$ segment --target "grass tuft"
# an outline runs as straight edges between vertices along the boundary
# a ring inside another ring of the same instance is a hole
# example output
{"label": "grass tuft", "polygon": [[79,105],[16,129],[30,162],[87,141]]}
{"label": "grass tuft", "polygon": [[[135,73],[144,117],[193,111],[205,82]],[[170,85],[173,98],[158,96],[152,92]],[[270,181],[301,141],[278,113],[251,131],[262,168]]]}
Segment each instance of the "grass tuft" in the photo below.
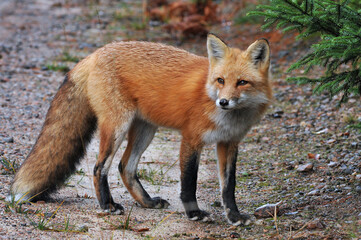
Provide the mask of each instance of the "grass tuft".
{"label": "grass tuft", "polygon": [[19,167],[19,166],[16,161],[17,160],[10,160],[4,156],[3,155],[0,159],[1,168],[2,172],[0,172],[4,175],[11,175],[16,173],[16,171]]}

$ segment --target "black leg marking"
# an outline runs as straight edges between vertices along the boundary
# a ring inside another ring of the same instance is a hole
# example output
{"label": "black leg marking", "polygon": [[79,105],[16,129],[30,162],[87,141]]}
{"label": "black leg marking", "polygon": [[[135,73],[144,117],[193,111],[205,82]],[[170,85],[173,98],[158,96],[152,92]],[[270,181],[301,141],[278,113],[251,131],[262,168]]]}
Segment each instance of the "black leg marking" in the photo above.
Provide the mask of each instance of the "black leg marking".
{"label": "black leg marking", "polygon": [[181,193],[181,199],[183,203],[196,202],[196,186],[197,182],[198,166],[198,152],[195,152],[189,157],[183,172],[182,172]]}
{"label": "black leg marking", "polygon": [[101,204],[100,204],[103,209],[113,214],[117,214],[119,215],[124,214],[124,209],[121,204],[115,203],[112,197],[110,192],[108,183],[107,176],[100,176],[100,194],[102,201],[101,199]]}
{"label": "black leg marking", "polygon": [[225,180],[225,184],[223,187],[222,191],[222,195],[223,203],[226,209],[230,209],[231,212],[236,211],[238,212],[238,209],[236,205],[235,198],[235,183],[236,185],[235,176],[236,167],[237,151],[232,158],[232,159],[231,163],[228,163],[226,168],[224,172],[225,174],[224,178]]}
{"label": "black leg marking", "polygon": [[98,196],[101,197],[98,199],[100,205],[102,209],[113,214],[115,214],[119,215],[124,214],[124,209],[121,204],[115,203],[111,195],[107,178],[109,176],[101,174],[103,167],[104,163],[100,163],[100,164],[95,166],[94,169],[94,177],[99,180],[98,181],[99,187],[98,185],[99,192]]}
{"label": "black leg marking", "polygon": [[225,178],[224,185],[222,188],[222,195],[223,203],[226,213],[229,222],[234,225],[248,225],[250,222],[250,216],[246,214],[241,214],[238,209],[235,200],[235,190],[236,180],[235,175],[236,171],[237,149],[231,158],[231,161],[227,161],[227,165],[225,170],[223,171],[225,175],[224,180]]}
{"label": "black leg marking", "polygon": [[190,220],[199,221],[210,221],[209,215],[210,214],[206,212],[199,209],[196,198],[197,176],[198,172],[199,156],[199,152],[194,152],[188,159],[183,167],[182,175],[181,180],[181,199],[187,216]]}

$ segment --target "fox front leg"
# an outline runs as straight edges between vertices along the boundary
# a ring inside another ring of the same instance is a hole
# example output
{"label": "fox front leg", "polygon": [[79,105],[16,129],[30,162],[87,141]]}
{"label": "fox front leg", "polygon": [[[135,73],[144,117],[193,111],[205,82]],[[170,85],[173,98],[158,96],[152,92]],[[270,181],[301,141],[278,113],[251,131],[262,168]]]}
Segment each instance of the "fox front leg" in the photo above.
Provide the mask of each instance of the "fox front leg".
{"label": "fox front leg", "polygon": [[183,138],[181,146],[180,158],[181,180],[181,200],[185,209],[186,214],[189,219],[195,221],[210,221],[209,214],[206,212],[199,209],[196,198],[196,190],[198,169],[201,147],[194,147]]}
{"label": "fox front leg", "polygon": [[226,213],[227,218],[229,223],[235,225],[248,225],[250,222],[250,216],[246,214],[241,214],[238,209],[235,200],[235,186],[236,182],[235,177],[237,156],[238,150],[238,143],[217,143],[217,153],[219,168],[219,172],[221,189],[223,205]]}

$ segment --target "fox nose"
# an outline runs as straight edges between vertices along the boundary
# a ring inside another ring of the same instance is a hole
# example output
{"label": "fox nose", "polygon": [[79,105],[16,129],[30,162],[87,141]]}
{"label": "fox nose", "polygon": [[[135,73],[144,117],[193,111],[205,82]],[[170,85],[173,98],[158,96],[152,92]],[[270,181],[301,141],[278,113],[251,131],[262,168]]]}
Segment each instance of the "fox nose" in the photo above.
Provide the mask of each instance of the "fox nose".
{"label": "fox nose", "polygon": [[219,104],[223,107],[227,106],[229,103],[230,102],[226,99],[221,99],[219,103]]}

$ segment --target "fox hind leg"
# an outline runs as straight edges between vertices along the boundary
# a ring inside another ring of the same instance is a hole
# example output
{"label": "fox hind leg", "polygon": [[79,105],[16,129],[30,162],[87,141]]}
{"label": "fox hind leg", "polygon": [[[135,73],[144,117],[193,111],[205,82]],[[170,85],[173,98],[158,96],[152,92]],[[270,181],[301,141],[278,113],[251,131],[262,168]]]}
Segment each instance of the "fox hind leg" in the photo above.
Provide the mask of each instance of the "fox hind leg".
{"label": "fox hind leg", "polygon": [[119,165],[119,170],[124,183],[128,190],[132,196],[142,207],[151,208],[165,208],[170,205],[167,201],[158,197],[151,198],[145,190],[139,180],[137,176],[137,168],[139,160],[141,156],[152,140],[157,129],[157,126],[140,119],[135,119],[133,122],[128,135],[128,144],[123,156]]}
{"label": "fox hind leg", "polygon": [[110,124],[103,122],[100,126],[100,146],[98,159],[94,168],[94,184],[97,197],[99,202],[102,209],[113,214],[124,214],[124,209],[119,203],[115,203],[110,192],[108,181],[108,173],[111,166],[112,161],[116,152],[120,146],[122,142],[129,127],[127,123],[125,123],[120,127],[115,127]]}

